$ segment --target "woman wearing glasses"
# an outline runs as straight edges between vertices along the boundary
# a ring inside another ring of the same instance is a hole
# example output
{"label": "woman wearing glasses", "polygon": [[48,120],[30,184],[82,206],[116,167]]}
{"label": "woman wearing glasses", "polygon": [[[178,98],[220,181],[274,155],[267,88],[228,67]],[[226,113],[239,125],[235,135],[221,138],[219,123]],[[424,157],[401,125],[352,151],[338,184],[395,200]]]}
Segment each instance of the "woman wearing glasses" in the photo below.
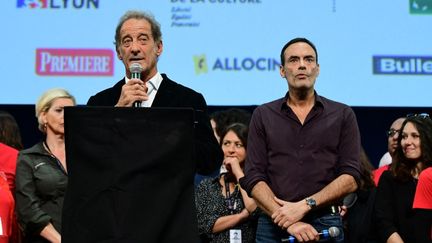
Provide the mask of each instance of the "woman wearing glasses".
{"label": "woman wearing glasses", "polygon": [[375,218],[379,236],[383,242],[391,243],[402,242],[416,242],[414,238],[414,213],[413,206],[414,196],[419,175],[424,170],[432,166],[432,121],[427,114],[409,115],[402,125],[400,134],[398,139],[398,143],[390,170],[384,172],[382,175],[378,185],[375,204]]}
{"label": "woman wearing glasses", "polygon": [[238,182],[239,178],[244,177],[243,168],[246,156],[247,126],[238,122],[227,127],[221,138],[221,146],[224,153],[224,159],[223,164],[228,171],[222,171],[218,177],[203,180],[198,186],[196,192],[196,202],[199,233],[204,242],[255,242],[255,234],[256,220],[250,215],[254,215],[257,207],[253,199],[248,197],[247,193],[241,188]]}
{"label": "woman wearing glasses", "polygon": [[39,125],[39,129],[44,133],[45,139],[31,148],[20,151],[17,164],[16,173],[16,208],[19,221],[24,230],[25,238],[24,242],[46,242],[61,243],[61,216],[64,197],[68,180],[67,173],[65,150],[64,129],[64,106],[75,106],[75,99],[66,91],[62,89],[53,89],[47,91],[41,96],[36,105],[36,115]]}

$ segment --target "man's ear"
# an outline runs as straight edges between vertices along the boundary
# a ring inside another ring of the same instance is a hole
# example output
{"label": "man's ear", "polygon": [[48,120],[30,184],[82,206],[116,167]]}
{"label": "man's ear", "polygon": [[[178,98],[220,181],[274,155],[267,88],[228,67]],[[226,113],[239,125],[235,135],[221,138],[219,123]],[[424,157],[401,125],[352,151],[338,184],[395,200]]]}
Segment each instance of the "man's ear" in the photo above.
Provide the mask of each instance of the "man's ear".
{"label": "man's ear", "polygon": [[116,53],[119,60],[123,60],[123,59],[117,47],[116,48]]}
{"label": "man's ear", "polygon": [[162,40],[160,41],[158,41],[160,42],[156,44],[155,52],[158,57],[162,54],[163,50],[163,44]]}
{"label": "man's ear", "polygon": [[281,64],[280,66],[279,69],[280,67],[279,71],[282,78],[285,78],[285,70],[283,66]]}

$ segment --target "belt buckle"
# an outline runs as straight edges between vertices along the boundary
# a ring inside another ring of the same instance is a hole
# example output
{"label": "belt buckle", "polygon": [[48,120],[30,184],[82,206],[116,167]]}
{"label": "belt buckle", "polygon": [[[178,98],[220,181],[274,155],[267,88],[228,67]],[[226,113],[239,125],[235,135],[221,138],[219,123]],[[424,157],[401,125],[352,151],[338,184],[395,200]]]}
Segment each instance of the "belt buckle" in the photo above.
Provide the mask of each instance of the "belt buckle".
{"label": "belt buckle", "polygon": [[337,215],[339,213],[339,209],[338,206],[333,206],[335,205],[331,206],[330,207],[330,214],[333,215]]}

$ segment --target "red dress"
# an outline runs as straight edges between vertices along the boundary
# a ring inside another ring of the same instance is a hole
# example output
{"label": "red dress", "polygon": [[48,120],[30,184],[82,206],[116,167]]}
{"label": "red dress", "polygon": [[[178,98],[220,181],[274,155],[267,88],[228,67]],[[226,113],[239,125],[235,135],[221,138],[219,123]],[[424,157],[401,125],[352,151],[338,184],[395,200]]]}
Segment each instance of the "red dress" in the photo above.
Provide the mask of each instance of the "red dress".
{"label": "red dress", "polygon": [[8,243],[11,239],[16,229],[16,219],[14,215],[15,201],[14,202],[13,192],[15,188],[15,176],[16,164],[18,152],[17,150],[2,143],[0,143],[0,217],[1,223],[0,228],[0,243]]}

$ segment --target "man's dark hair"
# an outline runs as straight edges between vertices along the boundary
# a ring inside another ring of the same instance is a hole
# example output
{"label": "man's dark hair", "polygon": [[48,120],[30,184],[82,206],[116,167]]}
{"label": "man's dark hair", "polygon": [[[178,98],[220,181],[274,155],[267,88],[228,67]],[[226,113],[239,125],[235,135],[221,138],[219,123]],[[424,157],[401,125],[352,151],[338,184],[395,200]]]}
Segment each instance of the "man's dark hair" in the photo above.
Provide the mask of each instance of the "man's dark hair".
{"label": "man's dark hair", "polygon": [[284,46],[281,51],[280,57],[281,59],[281,63],[282,67],[285,63],[285,60],[284,53],[287,48],[291,45],[295,43],[302,42],[306,43],[312,47],[315,53],[316,57],[316,63],[318,63],[318,55],[317,50],[315,46],[312,42],[305,38],[299,37],[291,40],[287,43]]}

